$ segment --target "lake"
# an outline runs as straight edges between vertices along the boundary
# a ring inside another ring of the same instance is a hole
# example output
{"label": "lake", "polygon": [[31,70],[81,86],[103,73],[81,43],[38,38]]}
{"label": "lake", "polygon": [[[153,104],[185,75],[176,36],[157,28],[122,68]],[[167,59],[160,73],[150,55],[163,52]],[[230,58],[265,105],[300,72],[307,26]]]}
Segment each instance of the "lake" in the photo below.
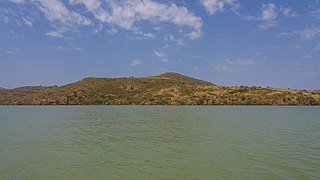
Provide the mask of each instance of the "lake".
{"label": "lake", "polygon": [[283,107],[261,106],[0,106],[0,179],[258,179],[320,179],[320,107]]}

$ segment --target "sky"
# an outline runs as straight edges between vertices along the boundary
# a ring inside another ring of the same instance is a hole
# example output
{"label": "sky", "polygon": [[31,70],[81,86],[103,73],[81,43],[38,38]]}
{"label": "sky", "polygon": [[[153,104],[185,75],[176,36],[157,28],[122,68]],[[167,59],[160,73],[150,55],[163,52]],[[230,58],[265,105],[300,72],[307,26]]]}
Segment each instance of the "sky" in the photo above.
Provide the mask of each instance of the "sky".
{"label": "sky", "polygon": [[205,0],[52,0],[0,0],[0,87],[11,88],[29,85],[62,85],[77,81],[87,77],[138,77],[156,75],[167,72],[175,72],[209,81],[219,85],[236,86],[240,85],[302,89],[320,89],[320,0],[314,0]]}

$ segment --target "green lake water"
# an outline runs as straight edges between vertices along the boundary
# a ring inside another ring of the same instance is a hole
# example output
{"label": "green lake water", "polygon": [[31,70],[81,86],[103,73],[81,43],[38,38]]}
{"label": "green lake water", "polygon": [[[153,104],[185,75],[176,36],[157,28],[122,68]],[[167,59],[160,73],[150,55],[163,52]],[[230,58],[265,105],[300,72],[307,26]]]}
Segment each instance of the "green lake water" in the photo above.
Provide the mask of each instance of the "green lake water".
{"label": "green lake water", "polygon": [[320,179],[320,107],[276,107],[254,106],[0,106],[0,179],[147,179],[273,179]]}

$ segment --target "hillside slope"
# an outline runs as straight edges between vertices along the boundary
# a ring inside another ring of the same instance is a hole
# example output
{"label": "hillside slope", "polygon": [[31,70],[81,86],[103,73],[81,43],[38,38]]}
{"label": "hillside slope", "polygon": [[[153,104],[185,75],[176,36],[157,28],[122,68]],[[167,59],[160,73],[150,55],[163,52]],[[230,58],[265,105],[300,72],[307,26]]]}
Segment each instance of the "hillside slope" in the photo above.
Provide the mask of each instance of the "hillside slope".
{"label": "hillside slope", "polygon": [[21,87],[13,89],[10,89],[0,88],[0,104],[9,101],[13,99],[17,99],[22,98],[29,95],[36,94],[43,92],[49,89],[56,88],[53,86],[50,87],[46,86],[24,86],[26,87]]}
{"label": "hillside slope", "polygon": [[[22,94],[12,94],[4,96],[0,94],[0,104],[27,105],[134,105],[193,105],[320,105],[320,95],[318,91],[307,91],[269,88],[252,87],[242,86],[238,87],[218,86],[214,84],[175,73],[166,73],[161,75],[148,77],[136,78],[86,78],[80,81],[59,87],[46,87],[38,88],[34,87],[26,93]],[[11,90],[2,90],[6,92]]]}

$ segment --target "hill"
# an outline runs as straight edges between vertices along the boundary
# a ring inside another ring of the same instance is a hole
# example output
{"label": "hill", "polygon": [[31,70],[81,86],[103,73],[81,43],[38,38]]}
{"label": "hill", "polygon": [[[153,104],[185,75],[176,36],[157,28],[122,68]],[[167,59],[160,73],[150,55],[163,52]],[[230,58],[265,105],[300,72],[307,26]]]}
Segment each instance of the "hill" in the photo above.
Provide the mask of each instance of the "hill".
{"label": "hill", "polygon": [[80,81],[59,87],[51,87],[33,86],[18,88],[10,90],[6,89],[0,89],[0,104],[6,105],[10,104],[15,105],[320,105],[320,95],[319,91],[296,90],[242,86],[237,87],[223,86],[218,86],[212,83],[185,76],[177,73],[167,73],[157,76],[134,78],[86,78]]}
{"label": "hill", "polygon": [[49,89],[53,88],[53,85],[52,87],[44,86],[24,86],[26,87],[21,87],[13,89],[10,89],[0,88],[0,103],[1,101],[1,100],[10,99],[18,99],[24,97],[28,95],[30,95],[42,92]]}

